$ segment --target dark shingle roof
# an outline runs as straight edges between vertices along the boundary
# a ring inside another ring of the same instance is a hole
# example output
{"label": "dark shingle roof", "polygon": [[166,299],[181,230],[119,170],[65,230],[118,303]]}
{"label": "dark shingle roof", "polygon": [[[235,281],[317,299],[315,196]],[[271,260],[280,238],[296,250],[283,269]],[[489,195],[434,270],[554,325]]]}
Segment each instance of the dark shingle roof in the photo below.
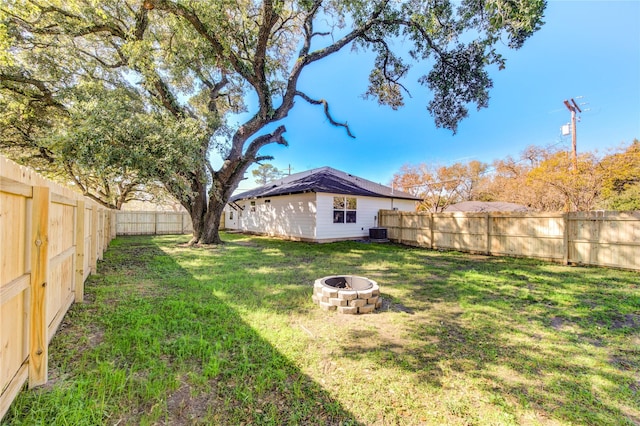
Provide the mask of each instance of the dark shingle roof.
{"label": "dark shingle roof", "polygon": [[417,200],[419,199],[407,193],[390,188],[328,167],[324,167],[288,176],[272,182],[264,186],[235,195],[231,197],[231,202],[243,199],[260,198],[282,195],[286,195],[310,192],[321,193],[330,193],[359,196],[380,197]]}

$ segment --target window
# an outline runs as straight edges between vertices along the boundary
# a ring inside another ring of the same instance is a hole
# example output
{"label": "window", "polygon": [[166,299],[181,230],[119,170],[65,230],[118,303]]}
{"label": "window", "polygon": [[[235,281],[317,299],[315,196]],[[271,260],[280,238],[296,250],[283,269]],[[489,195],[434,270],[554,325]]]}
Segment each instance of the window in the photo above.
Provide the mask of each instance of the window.
{"label": "window", "polygon": [[333,223],[356,223],[356,217],[357,201],[355,197],[334,197],[333,206]]}
{"label": "window", "polygon": [[251,212],[255,212],[256,210],[256,203],[255,201],[251,201],[250,204],[250,210]]}
{"label": "window", "polygon": [[233,220],[234,216],[234,213],[232,209],[229,213],[229,220]]}

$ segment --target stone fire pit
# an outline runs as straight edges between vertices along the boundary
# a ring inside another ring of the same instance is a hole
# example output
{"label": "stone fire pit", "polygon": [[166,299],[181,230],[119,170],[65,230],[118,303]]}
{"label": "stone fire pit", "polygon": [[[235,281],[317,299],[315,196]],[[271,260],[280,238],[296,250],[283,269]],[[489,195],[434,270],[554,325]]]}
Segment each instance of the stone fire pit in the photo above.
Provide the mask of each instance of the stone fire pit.
{"label": "stone fire pit", "polygon": [[348,275],[342,276],[330,276],[318,279],[314,282],[314,292],[311,299],[324,310],[336,310],[340,313],[347,314],[358,314],[371,313],[382,305],[379,288],[378,284],[374,281],[363,277]]}

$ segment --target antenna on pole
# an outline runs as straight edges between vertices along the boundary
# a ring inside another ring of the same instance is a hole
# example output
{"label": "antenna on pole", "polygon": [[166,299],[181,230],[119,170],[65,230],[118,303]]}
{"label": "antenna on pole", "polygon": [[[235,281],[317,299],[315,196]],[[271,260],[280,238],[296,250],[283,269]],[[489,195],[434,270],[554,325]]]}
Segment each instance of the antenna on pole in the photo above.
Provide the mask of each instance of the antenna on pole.
{"label": "antenna on pole", "polygon": [[570,103],[569,100],[564,100],[564,104],[571,113],[571,124],[572,146],[572,158],[573,170],[576,174],[578,170],[577,163],[577,145],[576,122],[576,113],[579,112],[581,113],[582,111],[574,99],[572,98]]}

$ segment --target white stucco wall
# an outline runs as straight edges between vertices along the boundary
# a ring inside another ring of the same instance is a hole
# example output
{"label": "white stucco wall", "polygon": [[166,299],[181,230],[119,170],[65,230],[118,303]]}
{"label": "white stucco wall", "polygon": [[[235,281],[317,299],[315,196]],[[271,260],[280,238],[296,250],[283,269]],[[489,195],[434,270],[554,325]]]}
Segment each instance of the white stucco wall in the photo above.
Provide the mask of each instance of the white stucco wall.
{"label": "white stucco wall", "polygon": [[333,196],[345,197],[339,194],[325,194],[307,193],[284,196],[278,196],[265,199],[261,198],[255,200],[255,211],[251,211],[251,200],[245,200],[237,202],[244,210],[236,210],[233,214],[233,219],[229,218],[231,209],[228,205],[225,211],[226,228],[274,236],[280,236],[298,239],[317,241],[327,241],[368,237],[370,228],[378,225],[378,213],[380,209],[388,210],[397,209],[403,211],[415,211],[416,201],[371,197],[357,197],[356,223],[333,223]]}
{"label": "white stucco wall", "polygon": [[260,198],[255,200],[255,212],[251,207],[251,200],[245,200],[238,203],[245,209],[237,214],[237,224],[235,229],[263,234],[271,236],[283,236],[304,239],[315,239],[315,233],[316,229],[315,220],[316,206],[314,193],[309,193],[267,198]]}
{"label": "white stucco wall", "polygon": [[416,201],[371,197],[357,197],[356,223],[333,223],[333,201],[335,196],[340,197],[346,197],[340,194],[317,194],[317,200],[316,231],[319,241],[325,240],[338,239],[360,238],[369,236],[369,229],[378,225],[378,214],[379,210],[384,209],[391,210],[395,208],[402,211],[415,211]]}
{"label": "white stucco wall", "polygon": [[224,224],[226,229],[230,229],[234,230],[238,229],[238,209],[227,205],[224,210],[225,220]]}

